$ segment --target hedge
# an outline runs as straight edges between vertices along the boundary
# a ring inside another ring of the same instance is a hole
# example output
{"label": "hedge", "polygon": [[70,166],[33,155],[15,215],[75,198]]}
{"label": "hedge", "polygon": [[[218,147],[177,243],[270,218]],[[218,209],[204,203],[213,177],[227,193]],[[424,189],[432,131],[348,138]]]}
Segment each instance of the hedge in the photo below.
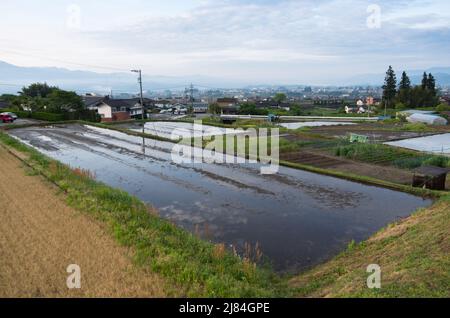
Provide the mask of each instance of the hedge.
{"label": "hedge", "polygon": [[8,109],[4,109],[0,112],[12,112],[16,114],[20,118],[29,118],[38,120],[54,122],[58,122],[68,120],[84,120],[94,122],[100,122],[100,117],[95,112],[86,110],[85,111],[69,113],[70,112],[64,113],[57,113],[35,112],[30,112],[15,110]]}

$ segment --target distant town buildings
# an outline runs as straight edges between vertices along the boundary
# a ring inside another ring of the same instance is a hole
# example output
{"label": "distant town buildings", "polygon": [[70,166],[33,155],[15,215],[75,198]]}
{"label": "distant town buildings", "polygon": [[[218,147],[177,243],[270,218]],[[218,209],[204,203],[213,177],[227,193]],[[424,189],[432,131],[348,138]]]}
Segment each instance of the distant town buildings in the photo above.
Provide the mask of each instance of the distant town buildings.
{"label": "distant town buildings", "polygon": [[373,112],[372,107],[376,106],[377,102],[376,102],[374,97],[370,96],[365,97],[365,102],[361,99],[357,100],[356,102],[356,106],[352,107],[348,105],[345,106],[344,109],[347,114],[355,113],[360,114],[364,114],[368,112],[371,113]]}
{"label": "distant town buildings", "polygon": [[[303,110],[312,109],[318,107],[344,110],[348,113],[365,113],[378,105],[382,94],[381,88],[375,87],[321,87],[299,86],[277,87],[251,87],[239,89],[211,89],[201,90],[192,86],[184,90],[176,91],[146,92],[144,109],[146,113],[186,114],[190,113],[199,114],[208,112],[210,104],[216,104],[221,114],[237,114],[242,104],[252,104],[258,109],[276,109],[290,111],[294,105]],[[88,94],[82,97],[86,108],[97,111],[104,121],[115,121],[142,117],[142,109],[139,99],[127,94],[115,95],[122,98],[113,98],[109,96],[97,96],[93,94]],[[276,94],[281,92],[287,97],[283,102],[275,101]]]}
{"label": "distant town buildings", "polygon": [[[142,108],[139,98],[118,99],[107,96],[96,96],[93,94],[82,95],[82,98],[86,109],[93,110],[97,112],[100,115],[102,122],[124,121],[134,118],[140,119],[142,116]],[[144,98],[144,109],[147,114],[153,112],[179,114],[187,114],[190,108],[192,108],[193,113],[206,113],[209,107],[209,103],[201,101],[188,101],[185,99],[179,98],[163,99],[154,99]]]}

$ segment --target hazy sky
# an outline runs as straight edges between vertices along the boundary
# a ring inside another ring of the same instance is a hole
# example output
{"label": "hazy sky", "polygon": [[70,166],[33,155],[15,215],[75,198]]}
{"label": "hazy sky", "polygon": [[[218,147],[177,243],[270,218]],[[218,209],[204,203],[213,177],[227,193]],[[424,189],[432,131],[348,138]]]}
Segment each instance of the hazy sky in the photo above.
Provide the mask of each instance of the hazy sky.
{"label": "hazy sky", "polygon": [[[150,0],[71,0],[0,0],[0,59],[17,65],[36,66],[60,66],[72,69],[87,69],[105,72],[140,67],[149,75],[185,76],[204,75],[257,83],[298,83],[325,84],[336,79],[350,77],[354,74],[383,73],[390,63],[397,69],[421,69],[437,66],[450,66],[450,0],[413,1],[309,0],[302,1],[282,0]],[[380,20],[376,19],[380,8]]]}

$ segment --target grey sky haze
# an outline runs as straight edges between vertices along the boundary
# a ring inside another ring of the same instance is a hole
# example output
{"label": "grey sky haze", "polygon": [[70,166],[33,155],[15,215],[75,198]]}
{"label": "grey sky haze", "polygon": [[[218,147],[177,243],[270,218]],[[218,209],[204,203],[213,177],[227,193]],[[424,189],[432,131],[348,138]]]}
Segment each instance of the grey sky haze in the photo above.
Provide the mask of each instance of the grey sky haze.
{"label": "grey sky haze", "polygon": [[[266,0],[172,0],[160,1],[126,0],[99,0],[95,1],[79,0],[42,0],[38,1],[24,0],[7,1],[1,0],[0,5],[0,60],[23,66],[53,66],[107,72],[141,67],[146,74],[174,76],[205,75],[243,82],[288,84],[293,83],[325,84],[354,75],[384,72],[390,63],[397,69],[425,69],[435,66],[450,66],[450,0],[395,1],[327,0],[284,1]],[[372,24],[378,13],[372,8],[380,8],[380,26]]]}

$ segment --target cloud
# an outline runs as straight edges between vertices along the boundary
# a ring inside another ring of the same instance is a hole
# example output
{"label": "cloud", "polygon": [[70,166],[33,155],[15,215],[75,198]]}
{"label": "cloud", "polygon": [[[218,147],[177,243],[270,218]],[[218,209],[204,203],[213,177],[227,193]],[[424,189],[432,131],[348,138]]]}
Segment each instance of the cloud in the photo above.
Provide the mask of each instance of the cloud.
{"label": "cloud", "polygon": [[136,24],[125,26],[103,32],[93,32],[89,35],[95,40],[112,46],[119,45],[132,48],[135,52],[145,52],[149,54],[158,54],[162,53],[179,54],[185,59],[189,56],[193,57],[200,56],[205,59],[216,60],[218,56],[225,59],[234,60],[243,60],[253,58],[257,61],[286,60],[316,60],[327,59],[336,55],[320,50],[321,40],[330,41],[335,37],[336,28],[345,30],[345,26],[333,25],[340,17],[320,15],[312,1],[301,3],[291,1],[255,3],[255,1],[224,1],[213,5],[207,4],[194,10],[175,16],[145,19]]}
{"label": "cloud", "polygon": [[[169,75],[183,75],[214,72],[236,78],[244,77],[254,81],[259,80],[265,74],[273,81],[317,81],[342,76],[341,72],[356,73],[378,72],[385,69],[388,64],[397,64],[403,68],[413,68],[443,64],[448,64],[450,13],[449,2],[441,0],[406,1],[314,0],[227,0],[169,1],[148,1],[130,0],[130,4],[124,7],[123,2],[113,1],[109,7],[105,2],[105,13],[100,12],[101,6],[98,1],[92,9],[86,1],[79,0],[83,15],[82,29],[69,32],[59,38],[46,38],[44,43],[59,42],[57,55],[69,50],[81,60],[84,58],[122,67],[137,63],[151,72]],[[378,4],[381,9],[381,29],[371,29],[366,25],[369,4]],[[40,45],[35,41],[33,49]]]}

